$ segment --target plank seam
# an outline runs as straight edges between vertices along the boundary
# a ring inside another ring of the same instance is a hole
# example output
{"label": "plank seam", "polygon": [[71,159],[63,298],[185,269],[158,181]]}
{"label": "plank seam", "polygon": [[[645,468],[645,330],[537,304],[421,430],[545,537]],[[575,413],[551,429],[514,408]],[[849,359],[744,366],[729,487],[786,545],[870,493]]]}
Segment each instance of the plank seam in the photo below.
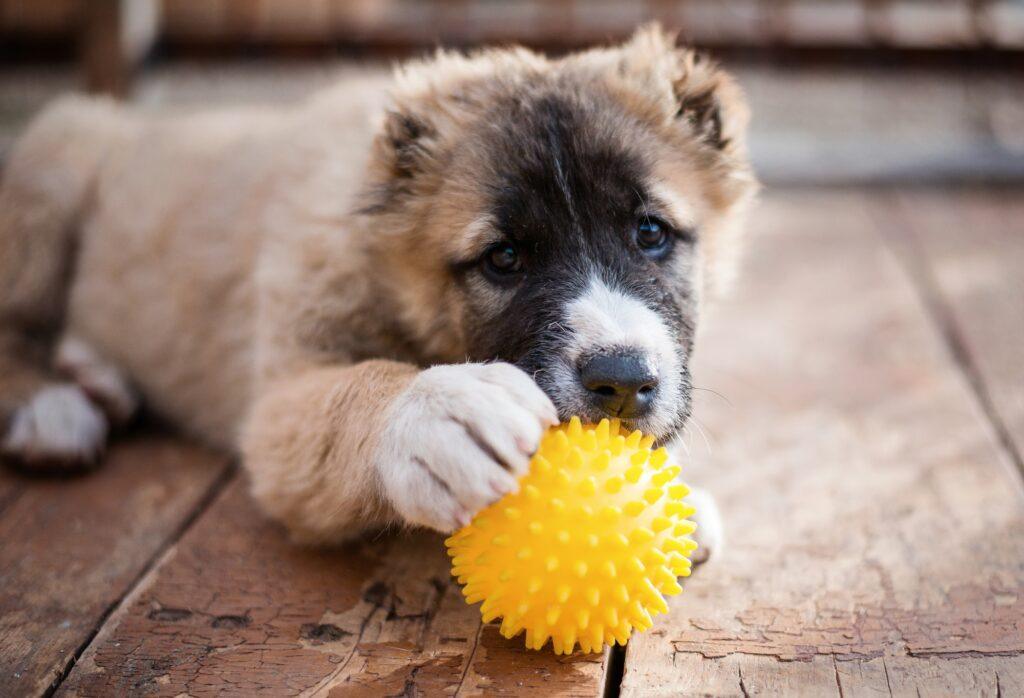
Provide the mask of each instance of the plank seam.
{"label": "plank seam", "polygon": [[877,212],[872,211],[876,232],[909,278],[914,291],[925,310],[925,314],[940,336],[954,363],[964,377],[983,415],[992,429],[999,447],[1007,456],[1013,465],[1020,484],[1024,484],[1024,455],[1017,450],[1006,424],[1002,418],[986,386],[980,370],[963,335],[962,329],[956,319],[948,299],[936,280],[916,234],[905,226],[898,226],[894,234],[902,240],[902,244],[896,244],[886,235],[882,234],[877,218]]}
{"label": "plank seam", "polygon": [[625,670],[625,662],[627,651],[626,646],[615,644],[610,646],[606,660],[606,665],[604,677],[604,685],[602,694],[603,698],[619,698],[621,691]]}
{"label": "plank seam", "polygon": [[473,647],[467,660],[466,666],[462,673],[458,684],[454,693],[455,697],[461,695],[462,688],[468,674],[472,670],[474,661],[480,642],[482,632],[485,625],[481,622],[477,629],[474,639]]}
{"label": "plank seam", "polygon": [[700,657],[705,660],[716,660],[735,656],[771,659],[784,664],[795,662],[809,662],[817,658],[831,658],[836,662],[856,662],[887,658],[926,658],[948,659],[1018,657],[1024,656],[1024,649],[1008,649],[985,651],[981,650],[925,651],[882,654],[878,653],[864,654],[837,652],[819,652],[799,657],[784,656],[776,652],[744,651],[740,650],[707,654],[699,650],[673,650],[673,656],[684,655]]}
{"label": "plank seam", "polygon": [[87,651],[113,614],[126,598],[130,597],[140,584],[162,560],[170,549],[180,541],[183,536],[235,478],[238,470],[235,460],[231,460],[222,469],[192,510],[170,534],[146,561],[138,573],[126,586],[125,591],[103,610],[95,625],[82,642],[66,660],[65,665],[42,696],[46,698],[52,697],[68,677],[83,654]]}

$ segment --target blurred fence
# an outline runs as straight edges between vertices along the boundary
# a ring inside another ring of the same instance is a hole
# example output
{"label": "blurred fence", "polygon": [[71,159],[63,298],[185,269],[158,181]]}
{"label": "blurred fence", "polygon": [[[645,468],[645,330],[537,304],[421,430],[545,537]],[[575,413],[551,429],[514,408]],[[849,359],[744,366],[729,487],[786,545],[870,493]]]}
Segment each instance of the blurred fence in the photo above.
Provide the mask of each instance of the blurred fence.
{"label": "blurred fence", "polygon": [[0,0],[0,35],[47,38],[72,36],[88,13],[103,5],[120,7],[124,13],[157,19],[159,31],[154,33],[170,45],[297,44],[333,44],[390,47],[517,41],[540,46],[569,46],[617,38],[642,21],[659,18],[668,26],[682,28],[685,38],[707,46],[886,47],[916,49],[1024,49],[1024,0],[646,0],[635,2],[620,0]]}

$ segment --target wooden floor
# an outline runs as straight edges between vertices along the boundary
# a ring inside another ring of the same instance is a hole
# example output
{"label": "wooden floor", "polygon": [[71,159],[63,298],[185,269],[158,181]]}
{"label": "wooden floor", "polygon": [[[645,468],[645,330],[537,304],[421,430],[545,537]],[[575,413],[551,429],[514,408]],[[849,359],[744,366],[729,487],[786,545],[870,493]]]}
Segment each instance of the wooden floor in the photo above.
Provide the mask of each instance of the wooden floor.
{"label": "wooden floor", "polygon": [[295,549],[248,501],[244,479],[227,459],[155,434],[128,436],[115,445],[102,471],[73,481],[35,481],[0,471],[0,695],[410,695],[833,695],[1024,696],[1024,191],[771,191],[756,215],[747,268],[731,299],[708,316],[695,370],[698,404],[686,479],[712,489],[725,511],[728,541],[724,554],[695,572],[668,617],[612,655],[559,658],[504,639],[462,600],[450,577],[440,537],[426,534],[376,540],[334,552]]}

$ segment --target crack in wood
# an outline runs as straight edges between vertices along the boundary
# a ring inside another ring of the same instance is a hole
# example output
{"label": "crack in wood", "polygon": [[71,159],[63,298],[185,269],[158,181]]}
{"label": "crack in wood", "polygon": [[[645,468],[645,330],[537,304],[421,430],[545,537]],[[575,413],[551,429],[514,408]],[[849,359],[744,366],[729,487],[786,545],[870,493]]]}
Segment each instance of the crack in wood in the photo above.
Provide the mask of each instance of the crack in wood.
{"label": "crack in wood", "polygon": [[1020,479],[1024,483],[1024,455],[1017,449],[1008,427],[994,401],[978,364],[973,355],[947,295],[936,278],[918,237],[908,226],[891,226],[891,236],[881,236],[893,255],[912,281],[912,285],[928,317],[965,379],[978,405],[993,431],[1002,449],[1014,465]]}
{"label": "crack in wood", "polygon": [[738,673],[739,687],[744,698],[750,698],[750,694],[745,684],[743,673],[742,664],[737,666]]}
{"label": "crack in wood", "polygon": [[126,599],[131,597],[139,585],[164,558],[167,553],[182,537],[206,510],[207,511],[227,488],[236,475],[237,470],[235,461],[230,461],[224,464],[222,471],[212,482],[192,510],[156,549],[125,589],[114,602],[108,605],[76,650],[68,656],[63,666],[42,696],[46,698],[53,696],[68,677],[84,653],[90,646],[113,613]]}

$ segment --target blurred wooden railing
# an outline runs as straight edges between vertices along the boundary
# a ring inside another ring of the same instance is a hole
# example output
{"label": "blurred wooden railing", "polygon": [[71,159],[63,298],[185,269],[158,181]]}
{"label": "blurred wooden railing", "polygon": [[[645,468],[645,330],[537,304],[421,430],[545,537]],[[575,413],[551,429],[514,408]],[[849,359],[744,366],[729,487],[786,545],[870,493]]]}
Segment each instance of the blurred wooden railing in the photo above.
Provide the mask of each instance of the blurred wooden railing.
{"label": "blurred wooden railing", "polygon": [[669,26],[681,28],[688,39],[700,44],[753,46],[777,44],[825,46],[964,47],[988,46],[1024,49],[1024,3],[1019,0],[651,0],[630,2],[622,0],[363,0],[298,2],[291,0],[164,0],[166,36],[183,41],[348,41],[366,44],[422,45],[436,43],[473,44],[498,41],[521,41],[536,45],[576,45],[618,37],[645,20],[659,19]]}
{"label": "blurred wooden railing", "polygon": [[[735,45],[866,46],[971,48],[982,46],[1024,49],[1024,2],[1020,0],[642,0],[633,2],[626,0],[156,0],[162,17],[160,35],[173,43],[344,43],[421,46],[441,42],[463,44],[499,41],[522,41],[536,45],[574,45],[618,37],[645,20],[658,19],[673,27],[680,27],[688,39],[707,45]],[[84,8],[110,0],[0,0],[0,33],[54,34],[71,31],[81,22]],[[122,4],[137,4],[144,0],[122,0]]]}
{"label": "blurred wooden railing", "polygon": [[359,0],[0,0],[0,58],[4,55],[2,41],[31,46],[32,40],[73,42],[79,38],[91,86],[108,91],[124,92],[132,63],[158,39],[171,48],[232,51],[240,47],[320,46],[377,50],[399,50],[444,44],[460,46],[513,41],[544,48],[570,47],[620,38],[640,23],[656,19],[680,31],[684,40],[707,47],[935,50],[1024,53],[1024,0]]}

